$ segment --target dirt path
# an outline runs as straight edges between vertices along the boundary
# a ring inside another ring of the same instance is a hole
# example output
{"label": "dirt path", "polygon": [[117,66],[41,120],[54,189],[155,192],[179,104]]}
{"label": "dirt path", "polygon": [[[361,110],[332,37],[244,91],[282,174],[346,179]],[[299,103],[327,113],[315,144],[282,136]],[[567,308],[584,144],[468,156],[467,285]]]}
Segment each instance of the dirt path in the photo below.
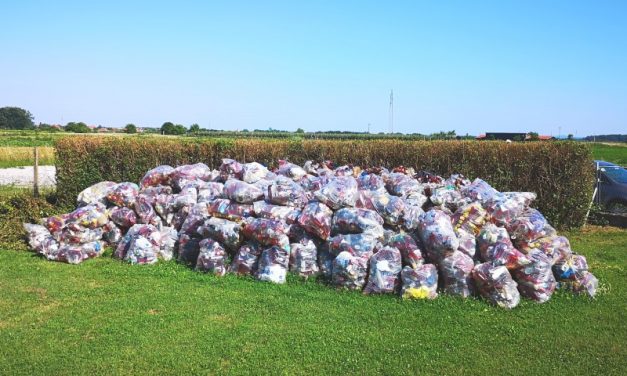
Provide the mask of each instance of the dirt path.
{"label": "dirt path", "polygon": [[[8,168],[0,169],[0,185],[12,185],[22,187],[29,187],[33,185],[34,175],[33,171],[34,167],[32,166],[25,166],[27,167]],[[56,184],[55,174],[56,170],[55,166],[39,166],[39,185],[42,187],[54,187]]]}

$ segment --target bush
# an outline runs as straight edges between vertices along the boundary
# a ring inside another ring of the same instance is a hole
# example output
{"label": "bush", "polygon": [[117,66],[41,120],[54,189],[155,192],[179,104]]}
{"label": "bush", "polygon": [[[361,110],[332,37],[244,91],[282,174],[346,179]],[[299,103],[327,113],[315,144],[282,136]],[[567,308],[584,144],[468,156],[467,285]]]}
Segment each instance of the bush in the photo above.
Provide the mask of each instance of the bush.
{"label": "bush", "polygon": [[278,159],[287,159],[300,165],[307,160],[332,160],[338,164],[350,163],[361,166],[383,165],[389,167],[401,165],[444,175],[461,173],[472,179],[479,176],[501,191],[532,191],[537,193],[536,207],[557,227],[577,227],[582,225],[592,191],[594,178],[590,152],[586,144],[569,142],[516,143],[463,141],[426,141],[377,140],[367,141],[228,139],[190,140],[154,138],[144,139],[93,137],[60,138],[56,143],[57,161],[57,190],[61,203],[73,203],[77,194],[86,187],[102,180],[138,182],[146,171],[160,164],[178,165],[189,163],[202,162],[214,168],[219,166],[222,158],[233,158],[246,162],[257,161],[271,167],[276,165]]}

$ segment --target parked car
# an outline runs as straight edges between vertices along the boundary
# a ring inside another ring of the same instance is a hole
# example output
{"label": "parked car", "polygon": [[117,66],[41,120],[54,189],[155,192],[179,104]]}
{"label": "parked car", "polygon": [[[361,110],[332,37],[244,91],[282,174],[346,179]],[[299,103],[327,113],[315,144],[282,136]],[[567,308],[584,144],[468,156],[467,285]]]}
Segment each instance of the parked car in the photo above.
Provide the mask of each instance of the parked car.
{"label": "parked car", "polygon": [[595,165],[599,167],[597,171],[598,183],[597,202],[611,212],[627,212],[627,169],[609,162],[596,160]]}

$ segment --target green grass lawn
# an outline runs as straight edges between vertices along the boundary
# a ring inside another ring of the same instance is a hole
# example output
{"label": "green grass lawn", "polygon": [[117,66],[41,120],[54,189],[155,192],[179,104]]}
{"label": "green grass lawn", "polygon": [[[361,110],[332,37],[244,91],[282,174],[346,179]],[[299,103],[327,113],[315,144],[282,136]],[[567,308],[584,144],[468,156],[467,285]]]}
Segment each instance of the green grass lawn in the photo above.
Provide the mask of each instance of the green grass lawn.
{"label": "green grass lawn", "polygon": [[432,301],[404,301],[392,296],[363,296],[359,293],[339,292],[320,284],[291,278],[286,285],[275,285],[232,276],[221,278],[194,272],[173,262],[149,266],[133,266],[105,257],[76,266],[46,261],[28,252],[0,250],[0,374],[222,374],[528,374],[623,374],[627,373],[626,272],[627,231],[614,229],[569,233],[573,248],[588,256],[591,268],[601,282],[600,292],[595,300],[559,292],[548,303],[541,305],[526,301],[511,312],[496,308],[478,299],[465,300],[444,296]]}
{"label": "green grass lawn", "polygon": [[623,166],[627,166],[627,144],[613,144],[591,143],[590,145],[592,152],[594,160],[602,160],[614,163]]}

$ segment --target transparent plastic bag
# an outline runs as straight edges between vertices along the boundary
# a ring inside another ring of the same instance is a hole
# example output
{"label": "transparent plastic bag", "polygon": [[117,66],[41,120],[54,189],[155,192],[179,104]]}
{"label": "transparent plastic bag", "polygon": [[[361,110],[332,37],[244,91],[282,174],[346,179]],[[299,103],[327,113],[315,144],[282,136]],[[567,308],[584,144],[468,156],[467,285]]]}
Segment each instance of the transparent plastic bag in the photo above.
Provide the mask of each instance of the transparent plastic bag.
{"label": "transparent plastic bag", "polygon": [[182,165],[175,168],[170,174],[171,183],[175,188],[179,190],[188,183],[193,182],[199,180],[206,181],[210,181],[213,176],[211,169],[203,163],[197,163],[192,165]]}
{"label": "transparent plastic bag", "polygon": [[552,265],[572,254],[572,252],[569,241],[565,236],[549,236],[543,237],[528,243],[521,241],[516,241],[516,248],[527,255],[531,250],[536,249],[542,250],[550,259]]}
{"label": "transparent plastic bag", "polygon": [[229,268],[229,272],[241,275],[253,275],[257,272],[259,260],[262,250],[259,244],[256,242],[249,241],[241,246],[235,256]]}
{"label": "transparent plastic bag", "polygon": [[315,243],[310,237],[305,237],[299,242],[290,244],[290,271],[302,277],[308,278],[308,277],[316,275],[319,273],[319,268],[317,262],[317,255],[318,251]]}
{"label": "transparent plastic bag", "polygon": [[263,198],[264,194],[262,190],[258,187],[252,184],[249,184],[242,181],[233,179],[230,179],[225,182],[224,187],[224,191],[227,197],[231,200],[241,204],[250,204]]}
{"label": "transparent plastic bag", "polygon": [[108,202],[114,205],[118,206],[133,207],[137,196],[139,193],[139,187],[137,184],[130,182],[123,182],[118,184],[117,184],[108,191],[107,198]]}
{"label": "transparent plastic bag", "polygon": [[393,195],[400,197],[407,197],[413,194],[422,194],[424,190],[421,184],[410,176],[402,173],[392,173],[387,176],[386,182],[385,180],[387,191]]}
{"label": "transparent plastic bag", "polygon": [[408,266],[415,269],[421,266],[424,262],[421,250],[413,237],[405,233],[397,233],[388,238],[385,244],[388,246],[393,247],[399,250],[401,254],[403,266]]}
{"label": "transparent plastic bag", "polygon": [[402,218],[402,224],[403,228],[407,231],[414,231],[418,229],[420,222],[420,217],[424,214],[424,210],[420,206],[412,205],[406,203],[404,212]]}
{"label": "transparent plastic bag", "polygon": [[319,190],[314,193],[315,197],[321,202],[333,209],[337,210],[343,207],[354,207],[359,197],[359,192],[357,182],[352,176],[337,176],[332,179]]}
{"label": "transparent plastic bag", "polygon": [[289,206],[283,206],[270,204],[264,201],[257,201],[253,203],[253,210],[256,216],[260,218],[272,219],[277,220],[284,220],[286,223],[291,224],[297,223],[299,217],[302,211],[300,208],[293,207]]}
{"label": "transparent plastic bag", "polygon": [[201,236],[210,238],[220,243],[230,251],[234,252],[239,249],[241,242],[240,231],[241,233],[241,224],[224,219],[212,217],[208,219],[199,227],[198,232]]}
{"label": "transparent plastic bag", "polygon": [[350,290],[361,290],[366,282],[368,263],[368,258],[357,256],[349,252],[344,251],[339,253],[331,262],[332,263],[331,272],[331,281],[334,286]]}
{"label": "transparent plastic bag", "polygon": [[384,219],[385,224],[392,226],[397,226],[402,223],[406,205],[403,199],[399,197],[391,195],[384,191],[373,191],[361,190],[359,193],[359,197],[355,205],[358,208],[364,208],[374,210]]}
{"label": "transparent plastic bag", "polygon": [[226,158],[224,158],[221,165],[219,169],[220,173],[220,177],[222,181],[226,181],[229,179],[242,179],[244,170],[244,166],[235,160]]}
{"label": "transparent plastic bag", "polygon": [[283,221],[277,220],[258,218],[248,218],[243,224],[242,233],[246,238],[255,240],[261,244],[267,246],[277,246],[285,249],[289,251],[289,243],[290,244],[288,235],[290,226]]}
{"label": "transparent plastic bag", "polygon": [[265,199],[270,203],[278,205],[291,206],[301,208],[308,202],[307,197],[303,188],[292,180],[283,176],[278,176],[272,183],[265,192]]}
{"label": "transparent plastic bag", "polygon": [[277,174],[285,176],[295,181],[300,181],[308,173],[304,169],[297,165],[291,163],[284,160],[279,160],[278,162],[279,166],[276,172]]}
{"label": "transparent plastic bag", "polygon": [[487,211],[477,202],[473,202],[458,208],[452,217],[452,221],[455,229],[462,229],[475,236],[478,235],[487,220],[488,216]]}
{"label": "transparent plastic bag", "polygon": [[331,232],[331,225],[333,213],[325,204],[314,201],[305,206],[299,218],[298,223],[309,233],[318,237],[323,240],[327,240]]}
{"label": "transparent plastic bag", "polygon": [[140,195],[137,196],[134,207],[139,223],[147,224],[151,224],[159,228],[162,224],[161,218],[157,214],[154,209],[152,204],[153,200],[148,196]]}
{"label": "transparent plastic bag", "polygon": [[571,280],[560,282],[560,287],[575,294],[580,295],[586,295],[593,298],[596,294],[598,287],[598,280],[591,272],[586,271],[578,275],[574,280]]}
{"label": "transparent plastic bag", "polygon": [[535,193],[527,192],[507,192],[495,194],[484,203],[484,205],[493,222],[502,225],[506,225],[521,215],[528,206],[536,197]]}
{"label": "transparent plastic bag", "polygon": [[358,187],[361,190],[380,190],[385,189],[385,184],[383,180],[379,175],[372,173],[368,173],[364,171],[359,176],[357,179]]}
{"label": "transparent plastic bag", "polygon": [[58,240],[63,243],[67,243],[78,244],[87,243],[102,239],[104,231],[101,227],[91,229],[87,227],[84,227],[76,223],[70,223],[60,232]]}
{"label": "transparent plastic bag", "polygon": [[458,249],[459,245],[459,241],[455,233],[449,216],[441,210],[432,209],[426,212],[422,217],[418,228],[418,232],[423,244],[430,254],[440,259],[450,255]]}
{"label": "transparent plastic bag", "polygon": [[196,264],[195,270],[207,273],[211,273],[218,276],[225,276],[227,269],[227,254],[223,246],[218,242],[212,239],[203,239],[199,244],[199,253]]}
{"label": "transparent plastic bag", "polygon": [[270,175],[271,176],[270,171],[266,167],[259,163],[256,162],[246,163],[246,164],[242,165],[242,180],[247,183],[252,184],[260,180],[264,179]]}
{"label": "transparent plastic bag", "polygon": [[160,253],[161,245],[161,234],[155,226],[148,224],[136,224],[130,228],[118,245],[114,253],[114,257],[125,260],[133,264],[152,264],[157,262]]}
{"label": "transparent plastic bag", "polygon": [[117,245],[123,237],[123,233],[121,229],[113,222],[111,221],[102,227],[103,232],[102,239],[109,244],[113,246],[117,247]]}
{"label": "transparent plastic bag", "polygon": [[72,223],[92,229],[102,226],[107,223],[109,219],[107,214],[107,210],[105,206],[99,203],[91,204],[84,206],[78,208],[67,216],[66,225]]}
{"label": "transparent plastic bag", "polygon": [[160,185],[170,185],[170,175],[174,172],[174,168],[168,165],[162,165],[154,168],[148,171],[140,181],[140,185],[142,188]]}
{"label": "transparent plastic bag", "polygon": [[475,288],[471,273],[474,268],[474,262],[469,256],[459,251],[455,251],[450,255],[442,259],[439,266],[444,291],[449,294],[464,297],[464,298],[473,295]]}
{"label": "transparent plastic bag", "polygon": [[499,193],[497,190],[492,187],[486,182],[480,178],[476,178],[473,182],[461,188],[460,190],[463,196],[469,198],[473,201],[477,201],[483,204],[495,195]]}
{"label": "transparent plastic bag", "polygon": [[438,275],[436,266],[432,264],[424,264],[414,268],[406,266],[402,269],[401,274],[402,286],[401,295],[403,299],[435,299],[438,295],[437,291],[438,283]]}
{"label": "transparent plastic bag", "polygon": [[45,226],[40,225],[24,223],[23,227],[27,234],[28,243],[30,248],[36,252],[45,256],[49,254],[54,254],[58,251],[59,245],[58,243]]}
{"label": "transparent plastic bag", "polygon": [[185,219],[181,226],[179,231],[181,234],[196,235],[196,236],[200,235],[197,231],[199,227],[203,225],[205,220],[209,217],[209,211],[207,205],[203,203],[195,205],[191,207],[188,214],[186,214]]}
{"label": "transparent plastic bag", "polygon": [[286,279],[287,269],[289,265],[289,250],[276,246],[270,248],[263,251],[259,260],[259,266],[257,274],[257,279],[261,281],[266,281],[279,284],[285,283]]}
{"label": "transparent plastic bag", "polygon": [[369,234],[341,234],[336,236],[329,238],[327,242],[329,252],[336,255],[345,251],[360,257],[369,257],[374,252],[378,245],[380,245],[375,237]]}
{"label": "transparent plastic bag", "polygon": [[503,266],[495,266],[489,263],[484,263],[476,266],[472,273],[473,278],[477,287],[478,292],[486,299],[493,304],[506,309],[514,309],[519,303],[520,299],[520,295],[517,288],[517,284],[512,278],[508,270]]}
{"label": "transparent plastic bag", "polygon": [[206,182],[205,184],[199,185],[198,189],[197,198],[197,203],[206,203],[218,198],[225,198],[224,189],[224,184],[216,182]]}
{"label": "transparent plastic bag", "polygon": [[254,215],[253,206],[248,204],[240,204],[236,202],[233,202],[227,199],[215,199],[207,204],[208,213],[213,216],[230,220],[234,221],[238,221],[251,216]]}
{"label": "transparent plastic bag", "polygon": [[458,250],[466,254],[472,258],[474,258],[476,253],[476,239],[474,235],[470,233],[465,230],[460,228],[461,229],[454,229],[459,241],[459,245]]}
{"label": "transparent plastic bag", "polygon": [[507,223],[506,227],[511,237],[517,241],[531,242],[540,238],[557,235],[555,229],[549,225],[545,217],[536,209],[528,208],[522,214],[511,221]]}
{"label": "transparent plastic bag", "polygon": [[396,247],[385,246],[372,256],[369,261],[369,272],[368,281],[364,289],[364,294],[397,293],[400,286],[400,274],[402,267],[401,253]]}
{"label": "transparent plastic bag", "polygon": [[179,238],[178,248],[178,252],[177,261],[181,263],[191,267],[195,267],[198,257],[200,250],[200,239],[194,238],[186,234],[181,234]]}
{"label": "transparent plastic bag", "polygon": [[161,237],[160,248],[159,252],[160,258],[166,261],[173,259],[176,243],[178,239],[178,233],[175,228],[166,226],[164,226],[159,229]]}
{"label": "transparent plastic bag", "polygon": [[99,203],[102,204],[106,204],[107,200],[106,199],[111,189],[117,185],[115,182],[108,181],[104,181],[95,184],[85,189],[78,194],[77,199],[77,206],[79,207],[87,205]]}
{"label": "transparent plastic bag", "polygon": [[582,255],[575,254],[571,254],[560,260],[553,265],[552,270],[557,280],[561,282],[564,281],[574,281],[581,277],[584,273],[588,271],[588,264],[586,258]]}
{"label": "transparent plastic bag", "polygon": [[555,278],[551,269],[551,260],[543,251],[535,249],[529,252],[526,256],[531,260],[530,264],[513,271],[513,275],[518,285],[518,290],[522,296],[536,301],[540,303],[543,303],[549,300],[555,290],[557,283]]}
{"label": "transparent plastic bag", "polygon": [[336,211],[334,214],[332,222],[332,233],[338,233],[349,234],[367,233],[377,238],[383,238],[383,219],[376,211],[362,208],[343,208]]}

